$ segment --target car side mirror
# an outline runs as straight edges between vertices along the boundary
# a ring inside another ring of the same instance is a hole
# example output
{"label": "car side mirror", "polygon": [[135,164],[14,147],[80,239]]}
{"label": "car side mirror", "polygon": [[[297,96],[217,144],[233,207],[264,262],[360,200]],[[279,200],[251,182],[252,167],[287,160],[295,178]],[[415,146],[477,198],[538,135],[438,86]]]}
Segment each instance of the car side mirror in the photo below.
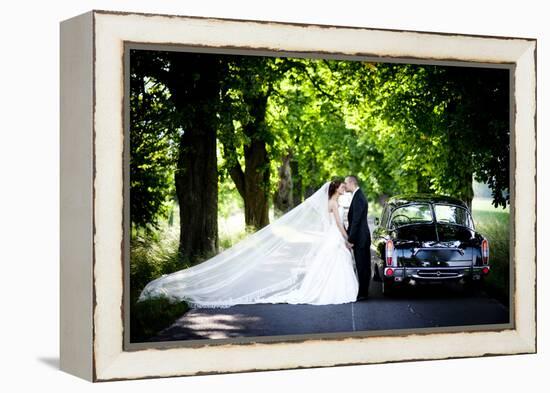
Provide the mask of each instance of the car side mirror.
{"label": "car side mirror", "polygon": [[378,217],[375,217],[374,219],[374,223],[377,227],[379,225],[380,221]]}

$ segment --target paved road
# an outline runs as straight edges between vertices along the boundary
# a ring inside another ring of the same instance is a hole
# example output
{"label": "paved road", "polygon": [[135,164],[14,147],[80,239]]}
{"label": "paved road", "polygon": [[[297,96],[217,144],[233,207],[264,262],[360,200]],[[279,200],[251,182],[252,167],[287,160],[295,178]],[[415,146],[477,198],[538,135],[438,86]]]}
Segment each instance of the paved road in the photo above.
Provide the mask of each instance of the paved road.
{"label": "paved road", "polygon": [[315,306],[309,305],[269,304],[239,305],[224,309],[195,309],[186,313],[171,326],[161,332],[150,341],[165,341],[195,339],[220,339],[240,337],[307,334],[381,330],[508,323],[509,313],[506,307],[481,291],[469,294],[465,292],[457,285],[433,285],[408,289],[390,298],[385,298],[381,293],[380,283],[372,282],[370,297],[366,300],[348,304]]}

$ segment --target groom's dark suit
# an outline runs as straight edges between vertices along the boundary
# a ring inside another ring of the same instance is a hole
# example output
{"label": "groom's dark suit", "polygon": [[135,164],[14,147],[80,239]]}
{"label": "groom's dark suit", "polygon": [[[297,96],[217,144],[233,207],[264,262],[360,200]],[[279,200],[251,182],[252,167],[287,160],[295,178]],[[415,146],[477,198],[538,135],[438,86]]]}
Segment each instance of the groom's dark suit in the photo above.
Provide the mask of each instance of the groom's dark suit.
{"label": "groom's dark suit", "polygon": [[348,236],[348,241],[353,244],[353,251],[358,275],[359,285],[358,297],[364,297],[368,296],[371,273],[370,249],[371,241],[370,232],[367,219],[368,209],[368,203],[361,189],[357,189],[352,199],[348,212],[348,226],[347,230]]}

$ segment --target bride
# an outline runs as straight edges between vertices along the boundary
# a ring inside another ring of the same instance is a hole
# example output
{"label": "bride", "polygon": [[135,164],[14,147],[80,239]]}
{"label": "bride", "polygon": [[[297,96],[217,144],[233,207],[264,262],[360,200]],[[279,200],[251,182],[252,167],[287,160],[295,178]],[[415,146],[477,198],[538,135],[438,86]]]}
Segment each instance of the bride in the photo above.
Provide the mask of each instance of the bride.
{"label": "bride", "polygon": [[303,202],[271,223],[230,248],[195,266],[162,276],[148,283],[142,291],[138,301],[157,296],[164,296],[176,301],[184,301],[194,308],[203,307],[211,308],[228,307],[238,304],[269,303],[312,304],[316,305],[345,303],[355,301],[358,293],[358,282],[351,250],[346,247],[347,234],[343,226],[343,207],[338,204],[338,197],[345,192],[344,184],[339,181],[328,182]]}

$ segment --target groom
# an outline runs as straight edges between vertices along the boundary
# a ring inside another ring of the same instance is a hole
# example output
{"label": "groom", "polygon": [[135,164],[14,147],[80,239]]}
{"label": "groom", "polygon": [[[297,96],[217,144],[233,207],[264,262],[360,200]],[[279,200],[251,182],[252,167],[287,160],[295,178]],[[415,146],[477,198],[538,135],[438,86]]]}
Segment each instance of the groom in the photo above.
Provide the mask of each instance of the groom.
{"label": "groom", "polygon": [[358,177],[351,175],[345,178],[345,187],[347,192],[352,192],[352,198],[348,213],[348,225],[347,229],[348,239],[346,243],[349,249],[353,249],[354,256],[359,282],[359,288],[357,300],[367,299],[371,273],[370,248],[371,241],[367,218],[368,210],[368,203],[362,191],[359,187]]}

